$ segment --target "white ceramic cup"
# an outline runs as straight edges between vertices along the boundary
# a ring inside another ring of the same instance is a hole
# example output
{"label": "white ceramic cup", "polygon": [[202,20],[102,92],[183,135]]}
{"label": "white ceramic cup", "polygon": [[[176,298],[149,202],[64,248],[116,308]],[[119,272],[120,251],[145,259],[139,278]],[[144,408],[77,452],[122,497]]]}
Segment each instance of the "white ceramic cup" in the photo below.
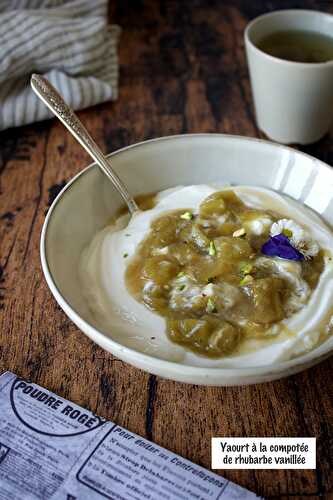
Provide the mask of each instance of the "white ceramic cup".
{"label": "white ceramic cup", "polygon": [[258,49],[257,45],[261,39],[267,35],[278,31],[289,30],[305,30],[333,36],[333,15],[311,10],[281,10],[263,15],[253,20],[247,27],[244,34],[246,51],[258,127],[270,138],[283,144],[308,144],[317,141],[328,131],[333,120],[333,61],[321,63],[304,63],[288,61],[274,57]]}

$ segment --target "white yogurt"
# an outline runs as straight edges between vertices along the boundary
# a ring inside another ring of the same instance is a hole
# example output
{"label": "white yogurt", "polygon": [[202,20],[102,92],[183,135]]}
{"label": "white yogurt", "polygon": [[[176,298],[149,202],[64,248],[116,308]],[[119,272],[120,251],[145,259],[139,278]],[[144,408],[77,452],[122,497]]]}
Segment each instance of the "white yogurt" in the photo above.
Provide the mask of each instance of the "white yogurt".
{"label": "white yogurt", "polygon": [[[287,336],[283,333],[284,327],[276,324],[276,334],[271,342],[261,339],[246,340],[242,347],[243,354],[233,355],[219,359],[209,359],[191,352],[170,341],[165,332],[165,320],[134,299],[128,292],[125,282],[125,272],[129,260],[136,252],[138,245],[149,233],[151,221],[166,211],[183,208],[196,211],[203,200],[212,193],[226,188],[208,185],[196,185],[169,189],[158,194],[156,206],[152,209],[134,215],[127,225],[128,219],[123,217],[115,226],[106,228],[97,234],[82,256],[80,264],[80,275],[89,306],[100,328],[125,345],[162,359],[181,362],[188,365],[214,367],[245,367],[267,365],[290,359],[314,348],[319,340],[319,327],[329,317],[333,304],[333,261],[325,256],[325,266],[316,288],[312,293],[308,302],[300,311],[281,323],[294,334]],[[262,188],[246,186],[238,186],[231,189],[249,206],[260,209],[276,211],[284,217],[292,219],[304,227],[322,248],[330,252],[333,248],[333,236],[331,231],[317,215],[305,206],[275,192]]]}

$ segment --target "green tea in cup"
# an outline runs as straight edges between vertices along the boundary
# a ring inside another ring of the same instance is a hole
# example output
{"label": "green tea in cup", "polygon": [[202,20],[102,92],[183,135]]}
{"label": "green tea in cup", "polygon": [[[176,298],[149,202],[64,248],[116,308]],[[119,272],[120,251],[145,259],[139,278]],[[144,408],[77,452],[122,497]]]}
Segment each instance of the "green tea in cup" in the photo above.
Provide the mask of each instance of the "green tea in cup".
{"label": "green tea in cup", "polygon": [[333,15],[319,11],[298,9],[286,9],[265,14],[251,21],[245,30],[244,37],[257,125],[270,139],[287,144],[310,144],[316,142],[328,132],[333,122]]}
{"label": "green tea in cup", "polygon": [[271,33],[265,36],[257,43],[257,47],[264,52],[272,56],[285,60],[304,63],[321,63],[333,60],[333,37],[313,31],[297,30],[282,30]]}

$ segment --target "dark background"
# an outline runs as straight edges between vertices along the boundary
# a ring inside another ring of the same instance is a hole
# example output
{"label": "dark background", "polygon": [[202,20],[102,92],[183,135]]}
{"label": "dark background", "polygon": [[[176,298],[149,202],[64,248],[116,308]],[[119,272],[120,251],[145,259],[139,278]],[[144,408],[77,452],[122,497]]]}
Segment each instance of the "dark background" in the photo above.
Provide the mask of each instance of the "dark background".
{"label": "dark background", "polygon": [[[210,469],[210,437],[215,436],[317,436],[318,466],[316,471],[220,471],[223,475],[260,494],[272,498],[333,498],[332,461],[333,427],[332,360],[328,360],[307,371],[284,380],[250,387],[220,388],[199,387],[163,380],[131,367],[96,346],[73,325],[58,307],[46,285],[39,262],[39,242],[41,229],[48,207],[65,182],[90,162],[88,156],[58,121],[53,120],[0,133],[0,372],[9,369],[81,405]],[[262,13],[281,8],[311,8],[333,12],[333,3],[310,0],[294,2],[284,1],[129,1],[110,2],[110,19],[124,28],[120,42],[120,90],[117,102],[105,104],[80,112],[80,117],[106,152],[149,138],[172,134],[196,132],[219,132],[263,138],[255,124],[243,45],[243,31],[248,21]],[[301,149],[333,165],[332,134],[315,144]]]}

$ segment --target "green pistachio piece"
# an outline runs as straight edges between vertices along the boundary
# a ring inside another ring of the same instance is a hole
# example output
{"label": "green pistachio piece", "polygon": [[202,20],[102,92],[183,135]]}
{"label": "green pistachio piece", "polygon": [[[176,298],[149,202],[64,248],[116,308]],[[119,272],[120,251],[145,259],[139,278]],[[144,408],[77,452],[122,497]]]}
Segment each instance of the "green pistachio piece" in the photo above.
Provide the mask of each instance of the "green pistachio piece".
{"label": "green pistachio piece", "polygon": [[245,276],[251,274],[251,273],[253,270],[253,265],[249,263],[245,262],[244,262],[240,264],[240,273]]}
{"label": "green pistachio piece", "polygon": [[193,215],[191,212],[188,211],[186,212],[181,215],[180,216],[181,219],[188,220],[192,220],[194,216]]}
{"label": "green pistachio piece", "polygon": [[210,241],[209,246],[209,255],[211,256],[215,256],[216,254],[216,248],[214,242],[215,241]]}
{"label": "green pistachio piece", "polygon": [[212,298],[208,298],[206,310],[209,313],[213,313],[217,311],[215,303],[213,299]]}
{"label": "green pistachio piece", "polygon": [[246,275],[245,277],[240,280],[240,286],[243,286],[248,284],[254,281],[254,278],[250,275]]}

